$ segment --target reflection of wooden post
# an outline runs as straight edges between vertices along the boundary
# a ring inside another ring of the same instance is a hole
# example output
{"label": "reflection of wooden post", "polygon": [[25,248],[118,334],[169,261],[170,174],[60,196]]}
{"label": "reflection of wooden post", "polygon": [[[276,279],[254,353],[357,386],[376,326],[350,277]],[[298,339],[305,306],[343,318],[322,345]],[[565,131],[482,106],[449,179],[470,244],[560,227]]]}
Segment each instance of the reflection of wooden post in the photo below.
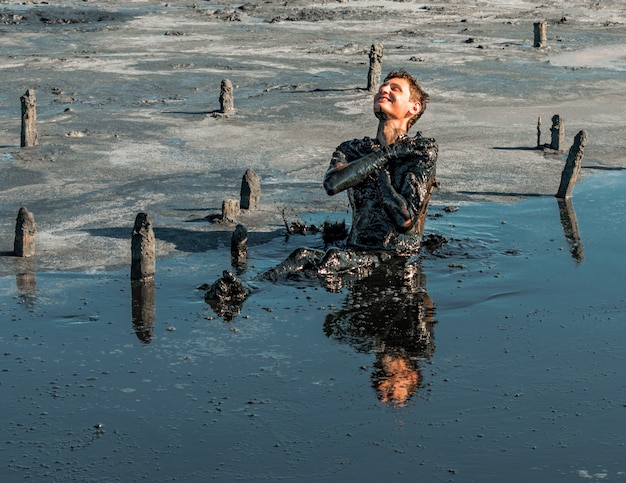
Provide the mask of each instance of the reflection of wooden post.
{"label": "reflection of wooden post", "polygon": [[246,228],[242,225],[238,223],[233,233],[231,239],[231,255],[232,265],[238,268],[244,268],[247,261],[247,246],[248,236]]}
{"label": "reflection of wooden post", "polygon": [[368,75],[368,80],[367,89],[371,92],[376,91],[379,87],[381,80],[382,65],[383,53],[383,46],[380,44],[373,44],[369,53],[370,63]]}
{"label": "reflection of wooden post", "polygon": [[153,327],[155,319],[155,292],[154,280],[131,280],[132,304],[132,322],[137,338],[141,341],[147,344],[152,341],[153,331]]}
{"label": "reflection of wooden post", "polygon": [[260,204],[260,191],[261,191],[259,178],[253,169],[247,169],[242,179],[240,194],[240,209],[257,210]]}
{"label": "reflection of wooden post", "polygon": [[581,241],[576,217],[572,203],[571,198],[557,199],[560,217],[565,236],[570,246],[570,252],[573,258],[581,262],[584,258],[582,242]]}
{"label": "reflection of wooden post", "polygon": [[581,130],[575,137],[574,143],[570,149],[566,163],[562,172],[560,185],[556,197],[559,198],[566,198],[571,197],[574,185],[576,184],[584,152],[584,148],[586,144],[587,134],[585,130]]}
{"label": "reflection of wooden post", "polygon": [[37,121],[36,110],[36,98],[34,90],[28,89],[26,93],[20,98],[21,102],[22,117],[21,140],[21,147],[26,147],[38,145]]}
{"label": "reflection of wooden post", "polygon": [[132,233],[131,246],[132,261],[131,268],[131,280],[144,280],[153,279],[155,272],[156,244],[153,230],[151,217],[146,213],[139,213],[136,218],[134,228]]}
{"label": "reflection of wooden post", "polygon": [[36,291],[36,272],[22,272],[20,273],[16,273],[16,285],[19,292],[23,295],[33,295]]}
{"label": "reflection of wooden post", "polygon": [[36,227],[34,217],[26,208],[21,207],[17,215],[16,223],[14,245],[14,254],[19,257],[31,257],[35,255],[35,237]]}
{"label": "reflection of wooden post", "polygon": [[227,115],[234,114],[235,110],[234,106],[233,87],[232,82],[228,79],[223,79],[221,83],[221,88],[219,102],[220,100],[220,112]]}
{"label": "reflection of wooden post", "polygon": [[545,47],[547,44],[547,38],[546,33],[547,25],[545,21],[539,22],[534,22],[534,47],[539,48]]}

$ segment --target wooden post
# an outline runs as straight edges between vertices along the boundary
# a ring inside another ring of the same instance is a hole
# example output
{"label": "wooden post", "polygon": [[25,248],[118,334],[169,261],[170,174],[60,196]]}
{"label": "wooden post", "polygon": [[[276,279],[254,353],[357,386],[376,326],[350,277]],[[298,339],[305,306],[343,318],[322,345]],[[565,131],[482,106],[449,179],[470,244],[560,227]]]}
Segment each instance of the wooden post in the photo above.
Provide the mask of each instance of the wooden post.
{"label": "wooden post", "polygon": [[242,179],[240,194],[240,205],[241,209],[254,210],[258,210],[260,203],[260,191],[261,191],[259,178],[253,169],[247,169]]}
{"label": "wooden post", "polygon": [[547,40],[546,33],[547,25],[545,21],[539,22],[534,22],[534,48],[544,48],[547,44]]}
{"label": "wooden post", "polygon": [[16,221],[14,248],[14,254],[19,257],[31,257],[35,255],[35,237],[36,227],[34,217],[25,207],[20,207]]}
{"label": "wooden post", "polygon": [[573,189],[578,177],[586,143],[587,137],[587,132],[583,129],[575,137],[574,143],[570,149],[566,163],[562,172],[560,185],[556,197],[563,199],[571,197]]}
{"label": "wooden post", "polygon": [[21,147],[28,147],[37,145],[38,141],[36,107],[36,98],[34,90],[28,89],[26,93],[20,98],[21,102],[22,121],[21,126]]}
{"label": "wooden post", "polygon": [[557,114],[552,117],[551,140],[550,148],[556,151],[562,151],[564,144],[565,132],[564,119],[559,115]]}
{"label": "wooden post", "polygon": [[237,268],[244,268],[247,261],[247,248],[248,234],[246,228],[242,225],[238,223],[231,237],[231,257],[232,265]]}
{"label": "wooden post", "polygon": [[379,89],[381,79],[383,52],[383,48],[382,44],[372,44],[369,55],[370,63],[369,67],[367,88],[371,93]]}
{"label": "wooden post", "polygon": [[132,257],[131,270],[131,280],[148,280],[153,278],[155,274],[156,244],[151,217],[146,213],[139,213],[136,218],[131,241],[131,253]]}
{"label": "wooden post", "polygon": [[239,200],[229,199],[223,200],[222,209],[222,220],[230,222],[235,222],[240,213],[240,204]]}
{"label": "wooden post", "polygon": [[537,123],[537,148],[541,148],[541,118],[539,115]]}
{"label": "wooden post", "polygon": [[233,91],[233,86],[230,80],[224,78],[221,83],[221,88],[219,100],[220,104],[220,113],[227,115],[231,115],[235,113]]}

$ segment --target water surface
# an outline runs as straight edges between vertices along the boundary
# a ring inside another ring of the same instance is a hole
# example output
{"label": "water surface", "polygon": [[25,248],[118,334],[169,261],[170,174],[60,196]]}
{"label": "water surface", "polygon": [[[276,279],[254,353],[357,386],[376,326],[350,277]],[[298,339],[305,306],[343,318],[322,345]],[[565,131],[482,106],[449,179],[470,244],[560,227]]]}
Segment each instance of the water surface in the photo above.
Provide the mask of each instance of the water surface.
{"label": "water surface", "polygon": [[[415,292],[390,279],[328,290],[319,284],[272,284],[253,281],[254,275],[272,266],[296,246],[319,244],[315,236],[274,239],[251,249],[248,271],[240,277],[255,289],[232,322],[215,315],[196,286],[216,280],[229,265],[228,247],[158,261],[156,284],[143,316],[155,316],[151,327],[134,325],[133,296],[127,271],[21,273],[0,279],[2,428],[0,451],[5,481],[124,481],[144,479],[151,481],[265,481],[350,481],[383,478],[399,481],[572,481],[578,478],[620,480],[626,478],[623,456],[626,402],[623,348],[626,318],[623,286],[624,192],[622,171],[601,171],[589,176],[576,187],[568,221],[561,216],[555,197],[536,197],[516,204],[470,203],[451,213],[433,205],[426,232],[444,236],[449,242],[432,253],[424,252]],[[385,377],[405,388],[405,399],[385,402],[379,387]],[[385,368],[385,357],[408,355],[406,363]]]}

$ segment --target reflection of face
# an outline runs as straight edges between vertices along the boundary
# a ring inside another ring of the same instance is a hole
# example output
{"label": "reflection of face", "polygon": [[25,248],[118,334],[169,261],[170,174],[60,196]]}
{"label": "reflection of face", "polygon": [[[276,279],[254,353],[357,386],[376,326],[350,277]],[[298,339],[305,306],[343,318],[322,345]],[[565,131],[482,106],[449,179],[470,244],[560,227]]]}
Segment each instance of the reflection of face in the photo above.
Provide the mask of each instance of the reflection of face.
{"label": "reflection of face", "polygon": [[410,101],[411,94],[408,80],[401,78],[392,78],[383,83],[374,97],[374,102],[373,106],[375,114],[379,117],[391,119],[404,119],[412,116],[417,113],[420,104],[415,102]]}
{"label": "reflection of face", "polygon": [[417,371],[406,358],[384,354],[380,360],[383,374],[375,386],[379,394],[379,398],[381,402],[405,403],[413,394],[417,388],[419,381],[419,376]]}

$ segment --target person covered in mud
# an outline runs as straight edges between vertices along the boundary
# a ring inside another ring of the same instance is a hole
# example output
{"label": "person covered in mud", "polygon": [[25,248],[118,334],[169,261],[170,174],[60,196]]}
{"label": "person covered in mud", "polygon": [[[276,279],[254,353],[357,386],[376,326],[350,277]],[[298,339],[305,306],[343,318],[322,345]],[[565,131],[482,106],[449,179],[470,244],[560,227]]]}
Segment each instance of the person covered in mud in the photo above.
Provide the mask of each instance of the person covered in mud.
{"label": "person covered in mud", "polygon": [[347,191],[352,210],[351,229],[344,246],[339,245],[324,252],[305,248],[297,249],[281,264],[264,274],[263,278],[274,280],[302,273],[326,276],[358,270],[362,276],[395,255],[409,256],[419,251],[430,196],[434,188],[438,147],[434,139],[425,138],[419,132],[411,138],[407,133],[425,111],[429,96],[411,74],[403,70],[388,72],[373,100],[373,111],[379,121],[376,138],[352,139],[339,145],[333,154],[323,181],[324,188],[330,196]]}
{"label": "person covered in mud", "polygon": [[438,148],[434,140],[423,137],[419,132],[413,137],[408,137],[408,131],[424,113],[429,97],[414,77],[405,70],[389,72],[374,97],[373,110],[379,121],[376,138],[367,137],[344,142],[335,150],[324,179],[324,187],[329,196],[347,190],[352,210],[352,224],[347,246],[356,249],[379,249],[410,253],[419,250],[429,199],[435,184],[435,172]]}

